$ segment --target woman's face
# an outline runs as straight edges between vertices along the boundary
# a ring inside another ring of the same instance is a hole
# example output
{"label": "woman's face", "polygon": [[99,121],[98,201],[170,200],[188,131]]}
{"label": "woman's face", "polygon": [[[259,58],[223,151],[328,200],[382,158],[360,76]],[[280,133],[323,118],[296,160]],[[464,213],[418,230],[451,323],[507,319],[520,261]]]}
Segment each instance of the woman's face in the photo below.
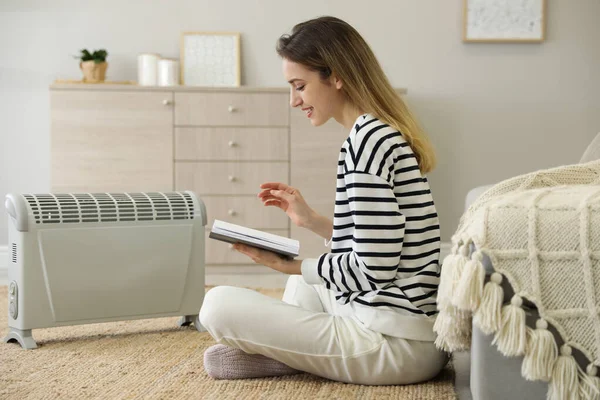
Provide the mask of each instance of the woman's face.
{"label": "woman's face", "polygon": [[330,118],[335,117],[340,113],[344,102],[344,97],[341,90],[342,84],[340,80],[332,76],[326,80],[322,80],[318,72],[310,70],[303,65],[284,59],[283,60],[283,72],[285,79],[291,84],[290,93],[290,105],[293,107],[300,107],[310,121],[313,126],[319,126],[327,122]]}

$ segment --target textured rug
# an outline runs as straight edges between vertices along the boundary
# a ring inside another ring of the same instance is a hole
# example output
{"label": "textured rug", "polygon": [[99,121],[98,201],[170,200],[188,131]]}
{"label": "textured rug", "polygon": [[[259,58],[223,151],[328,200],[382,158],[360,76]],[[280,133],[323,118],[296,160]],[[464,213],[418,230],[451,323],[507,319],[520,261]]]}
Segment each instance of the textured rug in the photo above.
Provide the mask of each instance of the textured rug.
{"label": "textured rug", "polygon": [[[453,382],[454,374],[449,365],[436,379],[423,384],[402,386],[367,386],[338,383],[307,374],[275,378],[228,381],[216,381],[207,376],[203,368],[203,351],[214,343],[208,333],[199,333],[192,327],[177,327],[177,318],[173,317],[33,330],[33,335],[39,347],[34,350],[22,350],[18,344],[0,342],[0,399],[255,399],[433,399],[456,399]],[[0,285],[0,338],[7,334],[7,287]],[[282,290],[258,289],[261,293],[280,298]]]}

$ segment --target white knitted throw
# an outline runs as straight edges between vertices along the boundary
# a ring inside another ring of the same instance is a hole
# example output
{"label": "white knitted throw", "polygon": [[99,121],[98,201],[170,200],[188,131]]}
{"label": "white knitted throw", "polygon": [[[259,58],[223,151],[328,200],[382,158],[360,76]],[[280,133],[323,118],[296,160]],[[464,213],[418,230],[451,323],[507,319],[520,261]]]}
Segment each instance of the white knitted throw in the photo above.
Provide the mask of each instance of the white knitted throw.
{"label": "white knitted throw", "polygon": [[[493,342],[505,356],[524,356],[521,375],[530,380],[549,381],[548,399],[600,399],[600,382],[596,368],[600,363],[600,161],[593,162],[539,171],[506,180],[486,191],[464,214],[452,239],[453,251],[443,262],[438,298],[439,315],[434,326],[437,336],[436,345],[447,351],[463,350],[470,347],[472,321],[486,334],[495,334]],[[537,307],[540,317],[535,328],[527,327],[523,299],[527,299]],[[515,293],[509,304],[503,305],[504,292],[500,285],[503,279],[507,279]],[[590,363],[584,372],[571,354],[572,347],[582,352]],[[489,256],[494,272],[487,284],[482,260],[484,255]],[[564,342],[559,351],[553,334],[546,328],[554,326]]]}

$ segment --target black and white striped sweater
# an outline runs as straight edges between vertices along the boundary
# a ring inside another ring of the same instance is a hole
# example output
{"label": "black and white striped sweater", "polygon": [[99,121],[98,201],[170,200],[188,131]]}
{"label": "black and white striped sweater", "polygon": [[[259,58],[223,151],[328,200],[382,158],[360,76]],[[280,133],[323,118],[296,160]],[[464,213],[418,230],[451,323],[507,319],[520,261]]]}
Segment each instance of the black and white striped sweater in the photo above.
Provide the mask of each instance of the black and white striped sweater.
{"label": "black and white striped sweater", "polygon": [[[421,340],[433,340],[431,325],[436,312],[436,296],[439,280],[440,229],[438,217],[427,180],[421,173],[411,148],[399,132],[368,113],[359,117],[341,149],[338,165],[336,199],[334,213],[331,252],[322,255],[316,260],[303,260],[302,273],[307,282],[323,284],[335,293],[338,303],[351,305],[359,318],[372,329],[396,336]],[[406,328],[406,323],[421,325]],[[401,320],[403,315],[411,320]]]}

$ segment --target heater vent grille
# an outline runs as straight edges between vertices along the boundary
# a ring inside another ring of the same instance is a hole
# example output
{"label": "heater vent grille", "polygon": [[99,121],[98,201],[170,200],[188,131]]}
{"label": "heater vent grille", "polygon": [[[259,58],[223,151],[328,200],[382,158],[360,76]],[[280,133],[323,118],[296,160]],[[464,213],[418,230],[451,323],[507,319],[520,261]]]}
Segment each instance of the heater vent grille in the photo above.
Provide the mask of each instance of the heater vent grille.
{"label": "heater vent grille", "polygon": [[12,263],[17,263],[17,245],[16,243],[12,243],[11,250],[11,259]]}
{"label": "heater vent grille", "polygon": [[194,218],[194,204],[191,194],[183,192],[140,192],[138,193],[80,193],[58,194],[23,194],[32,210],[36,223],[40,224],[57,223],[114,222],[129,221],[184,220]]}

